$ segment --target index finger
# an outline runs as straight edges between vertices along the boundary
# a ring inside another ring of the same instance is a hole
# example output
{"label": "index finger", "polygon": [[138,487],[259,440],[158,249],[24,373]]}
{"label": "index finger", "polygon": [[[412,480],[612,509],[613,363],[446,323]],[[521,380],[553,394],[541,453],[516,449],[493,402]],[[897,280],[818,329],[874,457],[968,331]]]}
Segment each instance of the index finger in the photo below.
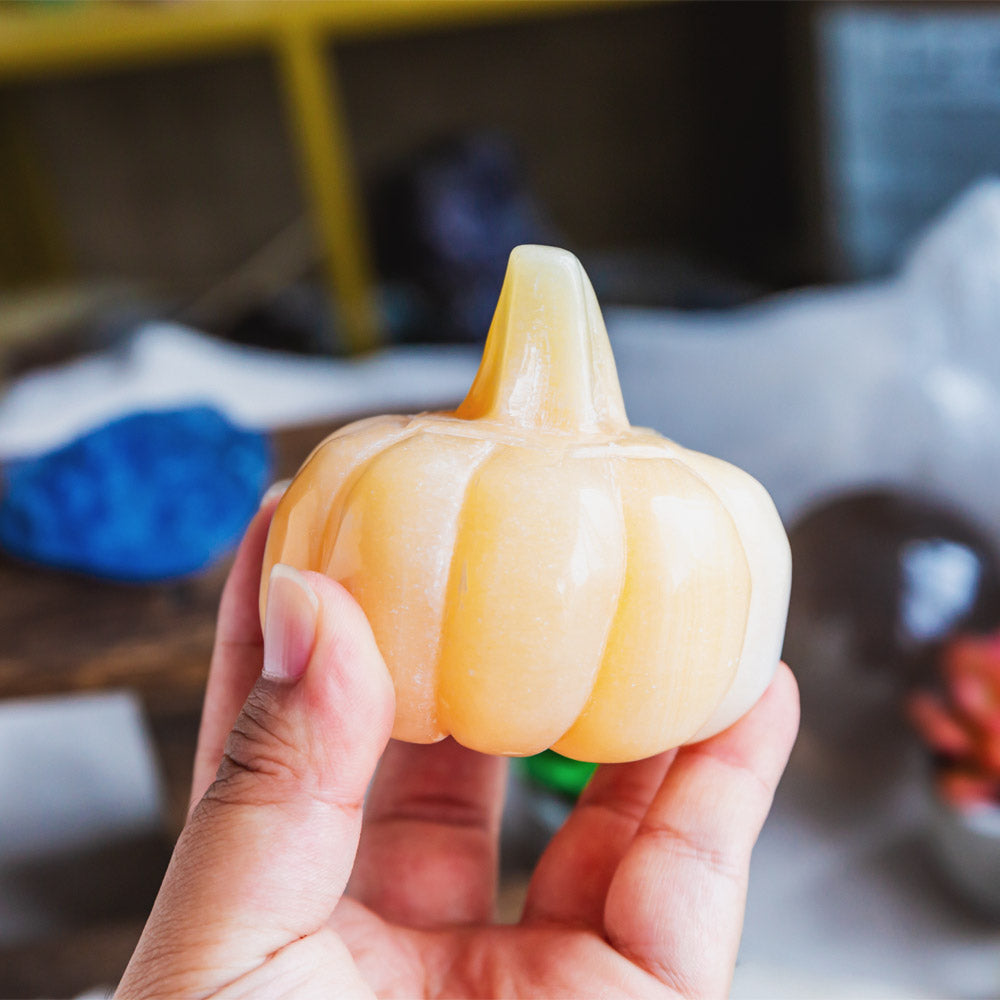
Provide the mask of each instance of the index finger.
{"label": "index finger", "polygon": [[196,750],[189,809],[199,801],[213,781],[221,761],[226,740],[262,668],[263,638],[259,614],[259,597],[262,565],[267,534],[280,495],[269,494],[248,527],[237,553],[222,593],[213,650]]}
{"label": "index finger", "polygon": [[790,670],[783,663],[771,684],[754,708],[726,731],[704,742],[681,748],[649,808],[612,881],[605,904],[605,929],[612,946],[683,996],[727,996],[741,934],[751,852],[770,807],[773,795],[793,745],[798,725],[798,691]]}

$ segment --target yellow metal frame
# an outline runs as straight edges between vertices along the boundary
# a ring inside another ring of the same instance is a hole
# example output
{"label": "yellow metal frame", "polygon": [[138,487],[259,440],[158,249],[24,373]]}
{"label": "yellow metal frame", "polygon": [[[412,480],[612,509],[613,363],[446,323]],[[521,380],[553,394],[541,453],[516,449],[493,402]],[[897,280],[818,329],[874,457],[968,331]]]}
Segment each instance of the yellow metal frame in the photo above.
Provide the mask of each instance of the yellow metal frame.
{"label": "yellow metal frame", "polygon": [[184,3],[118,3],[111,0],[92,1],[48,10],[26,5],[0,8],[0,83],[63,74],[256,49],[274,51],[297,143],[307,199],[333,294],[339,305],[350,348],[358,352],[378,345],[379,326],[372,293],[372,265],[349,138],[341,108],[329,43],[342,38],[541,16],[626,5],[626,0],[190,0]]}
{"label": "yellow metal frame", "polygon": [[373,285],[370,250],[360,207],[356,178],[335,75],[327,71],[329,66],[322,37],[293,25],[282,33],[279,49],[279,60],[290,114],[297,136],[303,174],[317,235],[325,249],[324,264],[330,286],[336,297],[341,320],[353,350],[363,350],[378,342],[379,325],[372,294]]}

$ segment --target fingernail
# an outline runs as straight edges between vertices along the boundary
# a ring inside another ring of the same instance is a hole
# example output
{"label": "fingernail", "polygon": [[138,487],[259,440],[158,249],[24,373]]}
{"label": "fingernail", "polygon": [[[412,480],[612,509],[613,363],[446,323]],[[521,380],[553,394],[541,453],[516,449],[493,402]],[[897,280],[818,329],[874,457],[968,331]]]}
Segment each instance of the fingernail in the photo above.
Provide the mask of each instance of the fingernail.
{"label": "fingernail", "polygon": [[271,571],[267,595],[264,635],[264,653],[262,676],[285,683],[297,681],[304,673],[314,644],[319,600],[300,572],[288,565],[276,564]]}
{"label": "fingernail", "polygon": [[264,494],[260,502],[260,507],[263,507],[270,502],[276,499],[280,499],[287,490],[293,480],[286,478],[277,481],[270,486]]}

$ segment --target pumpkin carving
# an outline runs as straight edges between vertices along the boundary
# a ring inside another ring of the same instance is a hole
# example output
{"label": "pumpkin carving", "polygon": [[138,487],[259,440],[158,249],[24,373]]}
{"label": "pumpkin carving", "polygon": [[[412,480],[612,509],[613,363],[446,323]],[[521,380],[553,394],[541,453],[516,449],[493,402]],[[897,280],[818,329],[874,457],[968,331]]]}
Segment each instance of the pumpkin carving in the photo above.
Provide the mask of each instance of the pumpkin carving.
{"label": "pumpkin carving", "polygon": [[316,448],[284,495],[275,513],[266,548],[261,599],[263,616],[269,571],[276,562],[321,572],[341,582],[362,605],[394,681],[397,697],[396,738],[431,743],[448,735],[479,752],[519,756],[550,748],[575,759],[602,762],[636,760],[721,731],[744,713],[763,691],[777,666],[788,602],[790,559],[787,539],[769,496],[754,479],[730,465],[628,424],[610,346],[594,292],[576,257],[553,247],[523,246],[513,251],[478,373],[465,401],[453,412],[371,418],[343,427]]}

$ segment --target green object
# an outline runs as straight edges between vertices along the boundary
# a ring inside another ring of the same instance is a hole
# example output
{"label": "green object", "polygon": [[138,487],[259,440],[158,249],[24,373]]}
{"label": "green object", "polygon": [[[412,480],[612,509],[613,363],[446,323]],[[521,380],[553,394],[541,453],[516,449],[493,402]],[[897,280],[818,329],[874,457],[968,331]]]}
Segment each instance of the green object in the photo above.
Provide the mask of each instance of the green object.
{"label": "green object", "polygon": [[546,750],[539,754],[521,759],[521,767],[531,781],[538,785],[573,799],[578,797],[594,772],[596,765],[567,758],[551,750]]}

